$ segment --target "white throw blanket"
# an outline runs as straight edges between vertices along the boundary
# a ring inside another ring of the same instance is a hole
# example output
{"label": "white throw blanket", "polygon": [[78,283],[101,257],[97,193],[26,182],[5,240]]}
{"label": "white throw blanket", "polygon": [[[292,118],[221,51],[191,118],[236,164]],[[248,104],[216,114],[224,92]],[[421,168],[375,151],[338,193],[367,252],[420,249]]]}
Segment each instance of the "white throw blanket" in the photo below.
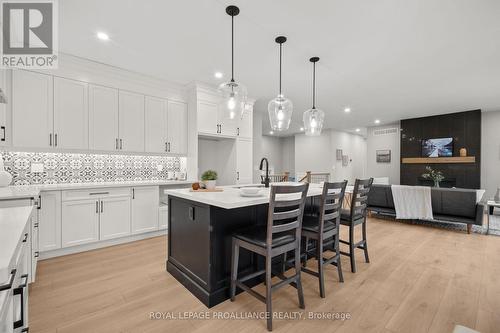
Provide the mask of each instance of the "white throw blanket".
{"label": "white throw blanket", "polygon": [[431,188],[424,186],[416,186],[392,185],[391,187],[396,213],[396,219],[413,219],[432,220],[433,216],[431,198]]}

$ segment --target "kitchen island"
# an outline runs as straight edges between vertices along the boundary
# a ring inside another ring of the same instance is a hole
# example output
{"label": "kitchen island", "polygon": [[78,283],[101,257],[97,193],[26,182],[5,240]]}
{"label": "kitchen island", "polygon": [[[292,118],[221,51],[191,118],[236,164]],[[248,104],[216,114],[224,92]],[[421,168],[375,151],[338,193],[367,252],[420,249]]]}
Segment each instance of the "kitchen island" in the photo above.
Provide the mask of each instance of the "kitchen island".
{"label": "kitchen island", "polygon": [[[205,305],[211,307],[229,298],[229,294],[231,250],[231,236],[236,230],[257,225],[266,225],[270,188],[262,188],[260,197],[241,197],[239,188],[231,187],[224,187],[222,192],[191,192],[187,189],[167,190],[169,208],[167,270]],[[239,262],[239,274],[251,273],[262,268],[263,260],[256,255],[241,250]],[[322,195],[322,186],[311,184],[307,196],[311,198],[306,204],[306,209],[313,209],[313,198]],[[252,286],[261,282],[260,276],[246,283]]]}

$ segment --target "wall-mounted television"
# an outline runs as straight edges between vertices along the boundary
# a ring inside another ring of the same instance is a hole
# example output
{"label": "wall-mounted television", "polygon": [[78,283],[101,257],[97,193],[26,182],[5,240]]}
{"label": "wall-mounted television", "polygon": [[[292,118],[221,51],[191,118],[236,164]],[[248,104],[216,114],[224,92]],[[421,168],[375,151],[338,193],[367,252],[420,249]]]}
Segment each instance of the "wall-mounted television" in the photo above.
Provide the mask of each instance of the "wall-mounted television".
{"label": "wall-mounted television", "polygon": [[422,157],[453,157],[453,138],[435,138],[433,139],[426,139],[422,140]]}

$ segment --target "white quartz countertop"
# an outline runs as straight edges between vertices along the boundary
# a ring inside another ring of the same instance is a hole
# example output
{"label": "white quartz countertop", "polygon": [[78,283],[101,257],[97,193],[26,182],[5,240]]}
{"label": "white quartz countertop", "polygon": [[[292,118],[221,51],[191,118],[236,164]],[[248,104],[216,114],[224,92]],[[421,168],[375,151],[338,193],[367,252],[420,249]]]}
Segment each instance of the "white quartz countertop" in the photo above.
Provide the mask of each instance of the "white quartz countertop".
{"label": "white quartz countertop", "polygon": [[106,182],[84,183],[68,183],[54,184],[32,185],[27,185],[11,186],[0,188],[0,200],[29,198],[38,196],[41,191],[69,190],[80,189],[98,188],[117,187],[148,186],[165,186],[186,185],[195,182],[191,180],[159,180],[157,181],[138,181],[116,182]]}
{"label": "white quartz countertop", "polygon": [[[219,207],[227,209],[237,208],[268,203],[270,195],[270,188],[261,188],[261,195],[257,197],[244,197],[242,196],[239,188],[234,186],[222,186],[223,192],[191,192],[190,189],[180,189],[164,190],[165,194],[205,204]],[[310,184],[307,196],[317,196],[322,194],[322,185],[318,184]]]}
{"label": "white quartz countertop", "polygon": [[33,206],[17,206],[19,207],[0,208],[0,284],[7,283],[10,275],[9,269],[9,265],[18,245],[23,237],[23,232],[28,221],[33,208]]}

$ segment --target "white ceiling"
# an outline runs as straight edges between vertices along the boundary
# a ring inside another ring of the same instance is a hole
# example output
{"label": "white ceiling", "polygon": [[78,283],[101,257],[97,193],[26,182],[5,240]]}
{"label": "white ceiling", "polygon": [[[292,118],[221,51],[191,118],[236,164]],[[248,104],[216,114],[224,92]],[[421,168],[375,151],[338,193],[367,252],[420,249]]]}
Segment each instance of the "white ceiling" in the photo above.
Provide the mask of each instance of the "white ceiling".
{"label": "white ceiling", "polygon": [[[222,71],[227,77],[230,73],[230,17],[225,14],[226,5],[237,4],[242,12],[235,19],[235,79],[246,85],[250,96],[257,99],[256,110],[267,112],[267,102],[278,93],[278,48],[273,38],[283,34],[289,38],[284,47],[284,92],[294,103],[293,131],[299,131],[303,111],[310,107],[311,91],[311,66],[308,60],[312,55],[321,57],[317,70],[317,106],[325,111],[327,120],[326,127],[345,130],[373,125],[374,119],[380,119],[382,124],[413,117],[474,109],[500,110],[500,1],[496,0],[283,0],[237,0],[233,1],[211,0],[135,0],[65,0],[59,2],[60,32],[60,51],[184,84],[197,80],[217,85],[221,80],[214,79],[214,71]],[[103,43],[95,38],[96,31],[106,31],[112,40]],[[343,113],[344,106],[351,106],[351,114]]]}

